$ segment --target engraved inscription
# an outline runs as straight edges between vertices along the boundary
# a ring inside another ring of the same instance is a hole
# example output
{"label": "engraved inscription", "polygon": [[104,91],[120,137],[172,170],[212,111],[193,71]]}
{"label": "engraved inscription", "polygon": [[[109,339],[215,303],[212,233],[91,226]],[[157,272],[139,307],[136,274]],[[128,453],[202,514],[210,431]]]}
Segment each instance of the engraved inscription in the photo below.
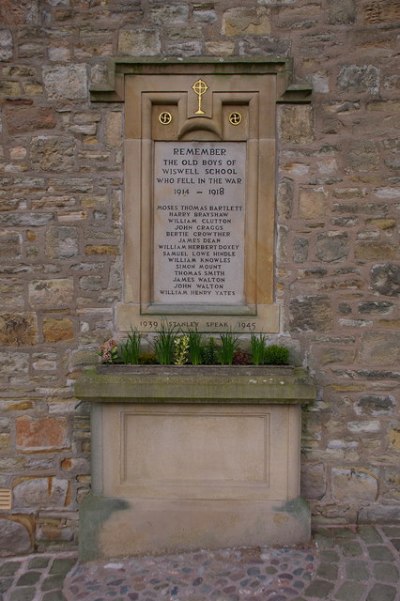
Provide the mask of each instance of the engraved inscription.
{"label": "engraved inscription", "polygon": [[155,303],[170,304],[224,304],[239,305],[244,303],[245,176],[246,160],[246,142],[156,142],[154,168],[154,238],[153,243],[154,263],[153,299]]}

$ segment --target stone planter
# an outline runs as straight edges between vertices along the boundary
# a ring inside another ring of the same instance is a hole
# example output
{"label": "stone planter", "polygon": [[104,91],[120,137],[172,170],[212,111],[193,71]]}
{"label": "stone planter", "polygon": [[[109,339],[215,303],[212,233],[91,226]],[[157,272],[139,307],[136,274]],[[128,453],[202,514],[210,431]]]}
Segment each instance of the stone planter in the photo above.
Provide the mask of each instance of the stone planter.
{"label": "stone planter", "polygon": [[96,372],[84,374],[76,384],[76,395],[79,399],[92,402],[92,495],[83,502],[80,512],[80,555],[82,560],[140,554],[173,552],[203,547],[214,548],[240,545],[293,544],[308,541],[310,534],[310,515],[306,504],[299,498],[301,406],[315,399],[315,388],[304,371],[294,367],[202,366],[101,366]]}

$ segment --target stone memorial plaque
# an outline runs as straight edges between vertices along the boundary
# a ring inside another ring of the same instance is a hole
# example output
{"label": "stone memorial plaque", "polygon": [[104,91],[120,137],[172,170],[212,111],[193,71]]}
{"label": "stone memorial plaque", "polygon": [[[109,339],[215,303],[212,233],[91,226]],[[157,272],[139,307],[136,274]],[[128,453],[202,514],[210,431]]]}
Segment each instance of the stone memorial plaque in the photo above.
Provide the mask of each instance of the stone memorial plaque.
{"label": "stone memorial plaque", "polygon": [[153,302],[157,304],[209,305],[242,305],[245,299],[245,285],[244,274],[246,199],[246,142],[206,142],[155,142],[153,194],[154,227],[153,238]]}

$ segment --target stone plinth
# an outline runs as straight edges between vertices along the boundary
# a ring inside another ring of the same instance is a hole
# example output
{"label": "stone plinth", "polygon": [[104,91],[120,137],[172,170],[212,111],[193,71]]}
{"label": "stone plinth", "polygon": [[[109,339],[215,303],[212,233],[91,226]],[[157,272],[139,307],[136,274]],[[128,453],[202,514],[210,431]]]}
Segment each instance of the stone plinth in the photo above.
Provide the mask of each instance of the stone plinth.
{"label": "stone plinth", "polygon": [[301,405],[315,399],[315,389],[303,371],[289,367],[225,367],[161,366],[121,367],[113,366],[82,377],[76,386],[77,398],[93,402],[92,421],[93,493],[81,506],[80,556],[82,560],[140,554],[173,552],[203,547],[212,548],[240,545],[293,544],[308,541],[310,534],[310,516],[306,504],[299,498]]}

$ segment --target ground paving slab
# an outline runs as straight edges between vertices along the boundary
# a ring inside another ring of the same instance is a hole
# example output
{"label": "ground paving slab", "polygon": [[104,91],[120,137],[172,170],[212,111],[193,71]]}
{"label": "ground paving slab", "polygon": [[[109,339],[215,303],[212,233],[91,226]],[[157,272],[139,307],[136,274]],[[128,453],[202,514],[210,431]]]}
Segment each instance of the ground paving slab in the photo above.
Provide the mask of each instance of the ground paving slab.
{"label": "ground paving slab", "polygon": [[266,601],[400,601],[400,525],[394,525],[320,528],[315,532],[312,543],[308,547],[280,548],[262,547],[189,552],[163,556],[136,558],[119,558],[114,560],[79,563],[75,552],[3,558],[0,562],[0,601]]}

